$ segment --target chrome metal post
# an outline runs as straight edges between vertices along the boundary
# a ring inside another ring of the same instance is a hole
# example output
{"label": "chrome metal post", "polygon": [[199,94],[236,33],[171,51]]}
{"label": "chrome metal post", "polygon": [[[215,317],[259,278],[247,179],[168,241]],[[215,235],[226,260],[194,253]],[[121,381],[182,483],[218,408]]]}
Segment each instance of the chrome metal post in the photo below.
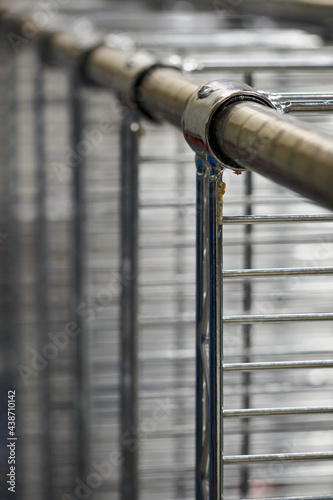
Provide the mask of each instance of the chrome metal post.
{"label": "chrome metal post", "polygon": [[121,335],[121,370],[120,379],[121,401],[121,423],[120,443],[123,462],[121,476],[121,500],[137,500],[139,496],[138,457],[139,452],[138,423],[138,302],[137,289],[138,259],[138,150],[139,128],[137,113],[129,111],[124,107],[120,131],[121,149],[121,257],[121,325],[120,329]]}
{"label": "chrome metal post", "polygon": [[[39,347],[43,347],[48,342],[49,316],[49,299],[48,294],[49,286],[48,265],[47,216],[46,201],[47,197],[46,174],[45,135],[45,112],[44,66],[41,62],[36,66],[34,86],[35,153],[36,165],[35,169],[36,187],[35,203],[36,207],[35,234],[36,302],[37,328],[37,342]],[[42,490],[45,498],[53,498],[52,449],[51,424],[51,400],[52,394],[50,390],[50,363],[48,363],[40,380],[41,387],[40,398],[42,436],[41,443],[41,451],[43,471],[42,478],[43,483]]]}
{"label": "chrome metal post", "polygon": [[[245,244],[244,247],[244,269],[251,269],[252,265],[252,246],[251,242],[252,228],[252,224],[247,224],[244,229]],[[244,363],[250,362],[251,334],[252,324],[246,323],[242,325],[243,341],[243,354],[242,358]],[[248,455],[250,447],[249,418],[245,417],[242,421],[242,434],[241,455]],[[252,289],[250,279],[245,279],[243,285],[243,310],[244,314],[250,314],[252,299]],[[242,374],[244,392],[243,397],[243,408],[250,408],[251,404],[250,393],[249,389],[251,381],[251,374],[246,371]],[[240,494],[242,498],[247,498],[249,490],[249,471],[246,465],[241,468]],[[252,172],[248,171],[243,174],[245,177],[245,197],[249,200],[252,193]],[[251,201],[245,203],[245,216],[252,216],[252,206]]]}
{"label": "chrome metal post", "polygon": [[[175,275],[180,279],[176,286],[174,299],[177,317],[181,317],[184,313],[186,308],[184,286],[182,277],[185,273],[184,262],[186,258],[183,245],[176,245],[175,250]],[[178,198],[181,202],[186,184],[186,171],[180,163],[177,166],[175,182],[175,192]],[[183,361],[175,358],[174,363],[175,391],[181,392],[183,382],[186,375],[186,369]],[[175,444],[175,452],[174,456],[175,464],[180,468],[182,464],[186,462],[186,438],[180,435]],[[186,230],[185,210],[183,206],[179,205],[176,209],[175,218],[175,236],[180,239]],[[186,347],[186,343],[183,326],[181,322],[177,322],[174,329],[175,339],[174,343],[176,352],[182,352]],[[187,420],[186,409],[186,405],[183,398],[177,399],[177,412],[175,412],[176,420],[175,425],[186,425]],[[181,470],[175,479],[175,491],[174,498],[182,500],[186,497],[184,475]],[[180,156],[184,149],[184,142],[182,137],[178,134],[177,139],[177,156]]]}
{"label": "chrome metal post", "polygon": [[[85,268],[86,248],[85,233],[86,225],[85,202],[85,166],[81,155],[75,154],[72,158],[72,178],[73,224],[70,236],[72,243],[74,302],[75,320],[78,333],[75,338],[75,369],[74,373],[76,388],[75,396],[76,400],[74,413],[75,417],[76,467],[76,477],[85,478],[87,474],[87,466],[90,446],[89,439],[89,335],[88,328],[81,313],[81,309],[86,300],[85,279],[86,275]],[[83,138],[83,104],[81,95],[82,83],[80,76],[76,70],[71,76],[70,100],[71,110],[72,142],[72,148],[76,153]]]}
{"label": "chrome metal post", "polygon": [[[1,185],[0,262],[1,281],[0,286],[1,297],[0,312],[0,345],[2,356],[2,361],[0,371],[0,400],[2,417],[0,426],[3,458],[0,462],[0,472],[2,479],[0,486],[0,496],[5,500],[10,500],[14,494],[8,489],[7,478],[9,467],[5,453],[9,429],[7,427],[8,391],[16,391],[15,398],[17,410],[15,436],[21,422],[19,391],[21,386],[17,368],[22,350],[20,335],[19,311],[20,307],[20,261],[18,209],[18,177],[17,154],[17,60],[8,49],[4,41],[0,43],[0,55],[3,65],[3,69],[1,77],[1,89],[4,97],[0,105],[3,118],[0,125],[1,137],[0,149],[1,161],[0,167]],[[17,463],[21,466],[21,451],[18,446],[17,453]],[[1,32],[2,40],[4,39],[5,30],[2,26]],[[22,491],[18,483],[16,491]]]}
{"label": "chrome metal post", "polygon": [[[252,246],[251,239],[253,225],[249,224],[244,226],[244,236],[245,240],[244,249],[244,269],[251,269],[252,265]],[[252,216],[252,203],[251,199],[253,188],[253,180],[251,170],[243,173],[245,184],[245,196],[246,200],[245,205],[244,216]],[[250,362],[251,332],[252,325],[247,323],[242,325],[243,341],[243,362],[246,363]],[[252,299],[252,288],[250,279],[245,279],[243,285],[243,310],[244,314],[250,314]],[[242,433],[241,454],[245,455],[249,454],[250,445],[249,422],[249,418],[242,419]],[[245,465],[241,468],[240,487],[240,493],[242,498],[247,498],[249,491],[249,468]],[[243,399],[243,408],[250,408],[251,404],[250,393],[249,389],[251,381],[251,374],[245,371],[242,375],[244,392]],[[253,86],[253,82],[252,73],[245,74],[245,80],[248,85]]]}
{"label": "chrome metal post", "polygon": [[223,496],[223,365],[222,353],[223,349],[222,326],[222,231],[222,208],[224,189],[224,184],[222,178],[222,167],[213,164],[210,171],[209,186],[209,289],[210,295],[209,299],[210,307],[209,346],[209,358],[210,398],[209,402],[210,422],[210,436],[209,495],[210,500],[221,500]]}
{"label": "chrome metal post", "polygon": [[208,463],[209,429],[209,422],[205,421],[208,415],[207,409],[209,388],[208,371],[208,353],[206,348],[209,332],[209,321],[208,308],[209,304],[208,273],[208,210],[209,206],[208,199],[209,166],[200,157],[196,157],[197,179],[196,222],[196,250],[197,254],[196,271],[196,500],[202,500],[207,498],[206,487]]}
{"label": "chrome metal post", "polygon": [[210,165],[199,157],[196,158],[197,175],[197,307],[196,369],[197,373],[196,416],[196,496],[197,500],[221,500],[223,493],[223,392],[222,352],[223,348],[222,327],[222,210],[224,187],[222,176],[223,168],[214,164]]}

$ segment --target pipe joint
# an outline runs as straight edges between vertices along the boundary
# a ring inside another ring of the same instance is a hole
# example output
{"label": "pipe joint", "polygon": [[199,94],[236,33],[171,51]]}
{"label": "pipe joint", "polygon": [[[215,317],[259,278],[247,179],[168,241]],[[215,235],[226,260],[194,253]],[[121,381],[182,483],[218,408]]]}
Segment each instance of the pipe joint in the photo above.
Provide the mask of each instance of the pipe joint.
{"label": "pipe joint", "polygon": [[238,172],[245,169],[228,156],[226,152],[222,150],[214,139],[213,131],[217,113],[219,116],[231,105],[239,102],[249,101],[256,102],[274,109],[274,106],[267,96],[261,94],[251,87],[241,82],[226,80],[216,80],[202,86],[192,95],[187,103],[183,116],[182,123],[183,132],[185,139],[198,156],[206,160],[211,161]]}
{"label": "pipe joint", "polygon": [[162,64],[158,60],[153,54],[143,51],[138,51],[133,53],[122,50],[112,45],[103,45],[90,52],[85,59],[84,72],[86,80],[94,82],[113,89],[119,98],[123,105],[131,108],[136,107],[148,118],[154,119],[154,116],[149,113],[141,104],[146,97],[147,91],[145,87],[146,78],[156,69],[164,67],[173,68],[173,66]]}

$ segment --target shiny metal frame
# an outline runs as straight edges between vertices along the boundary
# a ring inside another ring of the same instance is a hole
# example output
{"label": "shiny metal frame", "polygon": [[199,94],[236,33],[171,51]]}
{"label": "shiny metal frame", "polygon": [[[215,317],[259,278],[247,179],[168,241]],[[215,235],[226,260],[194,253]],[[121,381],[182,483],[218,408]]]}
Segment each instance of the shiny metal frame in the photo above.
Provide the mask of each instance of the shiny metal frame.
{"label": "shiny metal frame", "polygon": [[[196,499],[220,500],[223,496],[225,467],[236,463],[245,464],[274,461],[333,460],[333,452],[263,454],[249,455],[249,418],[266,415],[307,415],[333,412],[333,406],[252,409],[249,390],[252,370],[300,369],[311,368],[333,368],[333,361],[252,362],[249,354],[251,345],[251,326],[257,322],[332,321],[333,313],[299,314],[274,314],[258,315],[250,314],[252,298],[251,283],[247,277],[319,274],[332,274],[332,267],[321,268],[252,269],[251,233],[255,224],[267,222],[315,222],[333,221],[331,214],[314,215],[258,216],[253,215],[251,202],[246,203],[244,216],[222,216],[224,187],[221,177],[216,184],[216,173],[208,162],[213,160],[202,148],[196,162],[197,170],[197,355],[196,442],[197,451],[196,472]],[[312,111],[323,112],[331,110],[332,94],[300,94],[282,93],[278,94],[264,94],[281,113],[306,112]],[[228,224],[244,224],[246,237],[244,253],[244,270],[223,271],[223,226]],[[223,363],[223,326],[230,323],[242,324],[244,356],[242,363]],[[223,280],[240,277],[244,278],[244,291],[243,314],[232,316],[223,315]],[[224,410],[223,395],[223,374],[229,371],[238,371],[242,372],[244,393],[242,409]],[[242,455],[226,456],[223,451],[223,426],[224,418],[240,418],[243,426]],[[249,476],[247,467],[243,465],[241,469],[240,490],[243,498],[249,498]],[[252,193],[252,172],[247,171],[245,195],[250,198]],[[238,144],[244,139],[245,145],[235,148],[238,152],[247,147],[242,133],[237,128]],[[213,269],[217,277],[211,289]],[[246,79],[252,84],[252,75],[248,73]],[[233,69],[242,70],[243,66],[235,65]],[[269,145],[271,149],[273,136],[269,136]],[[216,342],[216,331],[222,343]],[[198,154],[198,147],[196,143],[193,148]],[[232,157],[238,160],[242,153]],[[255,123],[254,128],[258,131],[259,125]],[[318,500],[333,496],[323,497],[317,496]],[[248,149],[244,155],[247,161]],[[248,121],[244,120],[249,131]],[[306,500],[314,497],[301,497]],[[236,119],[238,127],[241,121]],[[215,323],[211,318],[218,318]],[[235,151],[233,142],[231,149]]]}
{"label": "shiny metal frame", "polygon": [[139,452],[138,447],[132,447],[137,438],[136,434],[138,426],[138,278],[138,166],[139,162],[138,153],[139,126],[137,113],[133,111],[128,113],[124,110],[120,132],[121,156],[121,251],[120,259],[121,263],[121,354],[121,438],[120,447],[123,458],[121,483],[120,489],[123,500],[131,499],[137,500],[139,495],[138,458]]}
{"label": "shiny metal frame", "polygon": [[196,400],[197,410],[196,439],[197,452],[196,457],[196,492],[197,498],[221,498],[223,490],[223,420],[222,416],[223,396],[223,378],[222,365],[223,361],[222,304],[222,209],[224,185],[222,178],[223,168],[215,164],[211,165],[198,157],[196,161],[197,169],[197,336],[197,349],[197,396]]}
{"label": "shiny metal frame", "polygon": [[[76,424],[75,446],[76,450],[75,457],[76,461],[75,468],[78,477],[87,477],[87,464],[89,460],[89,449],[90,443],[89,428],[89,330],[83,319],[80,308],[84,302],[86,291],[85,279],[86,275],[85,269],[86,263],[86,237],[85,233],[86,227],[85,184],[85,165],[82,158],[72,155],[72,172],[71,185],[73,201],[73,226],[70,231],[70,238],[72,242],[73,292],[73,309],[75,316],[76,327],[79,332],[75,339],[75,350],[74,359],[75,367],[76,399],[75,404]],[[71,139],[73,151],[78,151],[82,135],[84,123],[83,118],[83,104],[81,95],[83,84],[81,75],[75,66],[70,75],[70,98],[71,128]]]}

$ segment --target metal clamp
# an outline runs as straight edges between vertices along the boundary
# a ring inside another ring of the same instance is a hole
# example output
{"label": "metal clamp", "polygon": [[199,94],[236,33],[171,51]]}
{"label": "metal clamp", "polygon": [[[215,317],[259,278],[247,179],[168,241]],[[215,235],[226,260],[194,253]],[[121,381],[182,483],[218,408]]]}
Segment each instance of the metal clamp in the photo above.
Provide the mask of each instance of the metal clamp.
{"label": "metal clamp", "polygon": [[273,103],[266,96],[261,94],[251,87],[241,82],[226,80],[216,80],[204,85],[195,92],[190,98],[186,106],[183,116],[182,123],[183,133],[186,140],[195,153],[207,161],[213,161],[235,171],[241,171],[246,170],[240,166],[218,147],[211,134],[212,126],[217,111],[221,112],[225,108],[238,102],[249,101],[254,101],[274,109]]}

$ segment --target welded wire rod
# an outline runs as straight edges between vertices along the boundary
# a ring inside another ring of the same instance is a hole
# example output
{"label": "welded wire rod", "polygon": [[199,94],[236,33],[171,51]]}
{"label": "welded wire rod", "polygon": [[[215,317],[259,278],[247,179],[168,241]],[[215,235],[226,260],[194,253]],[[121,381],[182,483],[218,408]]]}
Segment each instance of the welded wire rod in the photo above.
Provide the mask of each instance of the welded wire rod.
{"label": "welded wire rod", "polygon": [[[304,313],[300,314],[294,313],[296,314],[288,314],[246,315],[242,314],[238,315],[229,315],[223,316],[223,323],[256,323],[279,322],[286,322],[293,321],[291,322],[304,321],[333,321],[333,313]],[[172,324],[179,322],[191,324],[194,319],[194,315],[190,313],[168,316],[164,315],[154,316],[141,316],[139,320],[140,324],[154,325],[167,324]]]}
{"label": "welded wire rod", "polygon": [[265,276],[274,277],[295,275],[299,275],[314,276],[332,274],[333,272],[333,267],[308,267],[300,268],[294,267],[296,268],[287,268],[265,269],[251,269],[229,270],[223,271],[223,278],[238,278],[261,277],[267,277]]}
{"label": "welded wire rod", "polygon": [[228,363],[223,365],[223,370],[226,371],[258,370],[285,369],[296,369],[319,368],[333,368],[333,360],[319,360],[317,361],[297,361],[269,362],[263,362],[241,363]]}
{"label": "welded wire rod", "polygon": [[[289,268],[261,269],[231,269],[223,272],[223,278],[227,279],[236,278],[242,279],[245,278],[264,278],[267,276],[273,277],[286,276],[313,276],[333,274],[333,267],[293,267]],[[180,282],[184,285],[190,285],[194,284],[194,280],[192,276],[188,276],[184,275],[181,279],[165,277],[158,279],[144,280],[143,278],[140,282],[140,286],[149,288],[152,287],[166,287],[178,285]]]}
{"label": "welded wire rod", "polygon": [[[333,496],[329,495],[330,496],[298,496],[288,497],[288,500],[332,500],[333,498]],[[275,498],[270,498],[270,500],[286,500],[286,497],[273,497]],[[249,500],[253,500],[251,499],[246,499]]]}
{"label": "welded wire rod", "polygon": [[[306,267],[302,268],[298,267],[292,268],[278,268],[256,269],[246,269],[224,270],[223,275],[224,279],[238,278],[240,279],[247,278],[275,277],[297,275],[312,276],[333,274],[333,267]],[[144,279],[140,280],[140,286],[149,287],[174,286],[180,283],[191,285],[195,282],[192,276],[181,275],[183,276],[178,279],[175,277],[165,277],[158,279]]]}
{"label": "welded wire rod", "polygon": [[[148,354],[140,354],[139,359],[140,361],[145,362],[155,363],[160,361],[179,360],[185,362],[187,361],[192,362],[194,358],[194,352],[191,348],[187,350],[183,350],[177,351],[173,350],[167,351],[153,351]],[[314,355],[312,354],[321,355],[326,354],[326,352],[310,351],[305,351],[303,352],[297,352],[298,355]],[[259,355],[262,357],[266,357],[270,355],[269,350]],[[280,352],[279,355],[286,355],[291,354],[287,351],[283,352]],[[256,355],[258,358],[259,356],[257,353]],[[104,361],[107,363],[107,360]]]}
{"label": "welded wire rod", "polygon": [[[262,15],[269,15],[280,19],[293,20],[301,23],[301,21],[324,26],[329,23],[329,19],[333,14],[333,4],[332,0],[249,0],[241,1],[237,7],[237,12],[249,12]],[[207,0],[213,4],[215,0]]]}
{"label": "welded wire rod", "polygon": [[[138,264],[137,240],[138,234],[138,152],[139,126],[136,114],[132,113],[122,119],[120,132],[122,176],[121,183],[121,291],[121,315],[120,320],[121,342],[121,378],[120,382],[121,396],[121,449],[123,458],[121,488],[121,500],[136,500],[139,494],[138,475],[138,447],[132,445],[137,442],[136,431],[138,424],[138,327],[137,319],[138,315],[138,291],[137,286]],[[128,440],[122,437],[128,435]]]}
{"label": "welded wire rod", "polygon": [[[329,54],[324,54],[316,51],[312,54],[293,54],[284,53],[283,55],[271,53],[267,56],[266,54],[247,54],[246,57],[242,54],[241,55],[235,54],[231,57],[222,57],[216,56],[208,58],[194,57],[196,58],[186,57],[181,63],[181,67],[186,71],[193,73],[224,70],[233,71],[268,71],[273,72],[279,70],[283,70],[288,71],[297,69],[298,70],[314,71],[323,70],[332,71],[333,63],[333,57]],[[285,93],[281,93],[281,97],[285,99]],[[307,99],[313,99],[312,95]],[[333,96],[329,95],[329,99]]]}
{"label": "welded wire rod", "polygon": [[[196,189],[197,191],[196,221],[197,247],[196,265],[197,269],[196,274],[196,378],[196,457],[195,472],[196,482],[195,486],[196,490],[196,497],[198,499],[204,495],[204,481],[206,474],[207,464],[206,466],[207,458],[205,448],[206,434],[209,430],[205,428],[205,412],[208,401],[208,390],[207,379],[205,375],[205,366],[202,354],[204,352],[203,343],[208,331],[208,260],[205,248],[207,244],[208,234],[208,169],[206,164],[199,158],[196,159],[197,173]],[[193,352],[190,350],[180,352],[178,350],[176,355],[182,354],[188,357],[188,359],[193,359]]]}
{"label": "welded wire rod", "polygon": [[[75,461],[76,472],[79,477],[85,477],[90,453],[89,390],[89,351],[90,347],[89,338],[89,331],[80,312],[86,296],[86,264],[87,254],[86,243],[85,164],[78,155],[72,158],[72,166],[71,189],[74,202],[73,207],[73,225],[70,229],[70,235],[72,247],[73,291],[73,309],[75,316],[75,327],[79,333],[75,339],[75,392],[76,398],[75,402],[76,432],[75,441],[76,450]],[[80,92],[82,92],[82,82],[79,74],[75,72],[70,77],[71,94],[70,107],[70,114],[72,127],[71,134],[72,147],[75,152],[83,137],[84,117],[83,101]]]}
{"label": "welded wire rod", "polygon": [[223,463],[227,464],[231,464],[243,462],[248,462],[255,463],[253,462],[274,461],[293,461],[316,460],[333,460],[333,452],[313,452],[311,453],[288,453],[270,454],[246,455],[225,456],[223,459]]}
{"label": "welded wire rod", "polygon": [[[36,277],[36,307],[39,320],[38,329],[38,333],[40,345],[45,345],[48,339],[46,335],[49,325],[49,293],[48,246],[47,212],[46,208],[47,192],[47,188],[45,164],[46,159],[45,144],[45,94],[43,65],[39,63],[37,69],[34,83],[35,129],[35,143],[36,165],[35,175],[37,188],[35,201],[36,205],[36,236],[35,255]],[[50,382],[50,374],[51,368],[48,364],[44,369],[41,388],[41,402],[40,406],[43,412],[42,423],[42,440],[43,492],[46,496],[48,491],[53,491],[52,461],[51,457],[52,449],[51,418],[51,398],[52,394]]]}
{"label": "welded wire rod", "polygon": [[249,409],[223,410],[223,417],[248,417],[261,416],[282,415],[305,414],[314,414],[333,413],[333,406],[328,406],[326,407],[310,407],[288,408],[271,408]]}
{"label": "welded wire rod", "polygon": [[329,321],[333,320],[333,313],[308,313],[298,314],[284,314],[250,315],[233,315],[224,316],[223,319],[225,323],[247,323],[245,322],[254,323],[274,322],[299,321]]}
{"label": "welded wire rod", "polygon": [[221,312],[223,310],[222,267],[223,256],[222,251],[223,234],[222,217],[222,208],[223,172],[217,167],[212,167],[210,171],[209,184],[209,235],[208,239],[209,261],[209,425],[210,429],[209,442],[209,496],[210,500],[220,499],[223,494],[223,419],[222,415],[223,393],[223,324]]}
{"label": "welded wire rod", "polygon": [[333,217],[329,214],[297,214],[293,215],[258,215],[236,216],[223,216],[223,224],[233,224],[240,223],[244,224],[265,223],[284,223],[282,224],[293,222],[333,222]]}
{"label": "welded wire rod", "polygon": [[240,2],[230,2],[226,0],[195,0],[197,3],[210,4],[218,11],[226,7],[234,13],[251,13],[259,15],[269,15],[281,19],[291,20],[299,22],[307,22],[324,26],[329,22],[329,18],[333,15],[333,0],[243,0]]}
{"label": "welded wire rod", "polygon": [[269,94],[269,97],[275,104],[279,108],[285,113],[306,112],[331,112],[333,109],[333,94],[322,94],[318,93],[312,94],[306,93],[300,94],[294,93],[282,93],[278,94]]}

